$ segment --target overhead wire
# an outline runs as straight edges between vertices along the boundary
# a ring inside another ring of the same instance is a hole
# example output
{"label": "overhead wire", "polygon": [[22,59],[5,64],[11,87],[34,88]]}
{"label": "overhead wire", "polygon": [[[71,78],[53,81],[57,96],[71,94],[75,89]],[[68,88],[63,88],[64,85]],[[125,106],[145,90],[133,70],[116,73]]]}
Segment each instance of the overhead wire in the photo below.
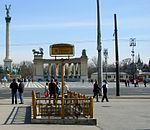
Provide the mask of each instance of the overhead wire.
{"label": "overhead wire", "polygon": [[[34,42],[32,43],[12,43],[11,46],[28,46],[43,45],[48,45],[46,44],[50,45],[52,43],[48,42],[42,42],[44,43],[40,42],[36,42],[38,43]],[[96,43],[96,40],[83,40],[79,41],[68,41],[65,43],[76,43],[74,44],[83,43]],[[150,42],[150,39],[144,39],[146,40],[142,39],[136,39],[136,42]],[[103,39],[102,42],[105,42],[114,41],[114,39]],[[117,39],[120,41],[124,42],[128,42],[131,40],[129,39]],[[4,46],[4,44],[2,45],[0,45],[0,47]],[[53,43],[55,43],[54,41]]]}

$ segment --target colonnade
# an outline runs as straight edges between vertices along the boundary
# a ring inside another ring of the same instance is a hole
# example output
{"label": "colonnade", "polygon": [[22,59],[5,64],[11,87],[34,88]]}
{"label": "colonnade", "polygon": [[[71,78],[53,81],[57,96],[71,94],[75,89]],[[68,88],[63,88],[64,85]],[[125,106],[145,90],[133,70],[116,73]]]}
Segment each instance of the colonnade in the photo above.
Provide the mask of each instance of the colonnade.
{"label": "colonnade", "polygon": [[[34,61],[33,59],[34,65],[34,74],[33,78],[34,80],[43,79],[41,80],[50,79],[51,77],[58,78],[56,79],[61,78],[61,71],[62,73],[61,66],[62,64],[61,59],[43,59],[43,57],[41,54],[40,56],[34,55]],[[88,78],[88,70],[87,72],[88,66],[87,67],[88,56],[87,58],[86,53],[82,53],[82,56],[79,58],[64,59],[64,76],[66,80],[72,80],[76,81],[83,80],[87,80]]]}
{"label": "colonnade", "polygon": [[[64,76],[67,77],[79,77],[81,74],[81,63],[65,63],[64,68],[65,68],[64,71]],[[43,65],[45,66],[45,71],[46,71],[45,73],[49,75],[51,77],[59,77],[61,76],[62,66],[61,68],[62,64],[60,63],[61,64],[57,63],[50,63],[47,65],[48,64]]]}

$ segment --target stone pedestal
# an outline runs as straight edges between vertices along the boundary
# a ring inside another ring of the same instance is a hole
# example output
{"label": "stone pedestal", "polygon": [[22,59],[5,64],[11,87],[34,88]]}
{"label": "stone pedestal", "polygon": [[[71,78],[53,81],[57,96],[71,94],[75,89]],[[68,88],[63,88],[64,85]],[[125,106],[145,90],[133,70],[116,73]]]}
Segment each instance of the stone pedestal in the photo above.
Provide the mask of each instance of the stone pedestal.
{"label": "stone pedestal", "polygon": [[4,68],[6,69],[7,68],[10,72],[12,69],[11,65],[12,61],[11,59],[4,59]]}
{"label": "stone pedestal", "polygon": [[87,81],[88,79],[88,66],[87,62],[88,60],[87,56],[83,56],[82,54],[81,59],[81,80]]}
{"label": "stone pedestal", "polygon": [[43,69],[44,71],[43,63],[43,59],[42,61],[43,57],[42,55],[34,55],[34,61],[33,59],[34,65],[34,74],[33,79],[36,80],[44,80]]}

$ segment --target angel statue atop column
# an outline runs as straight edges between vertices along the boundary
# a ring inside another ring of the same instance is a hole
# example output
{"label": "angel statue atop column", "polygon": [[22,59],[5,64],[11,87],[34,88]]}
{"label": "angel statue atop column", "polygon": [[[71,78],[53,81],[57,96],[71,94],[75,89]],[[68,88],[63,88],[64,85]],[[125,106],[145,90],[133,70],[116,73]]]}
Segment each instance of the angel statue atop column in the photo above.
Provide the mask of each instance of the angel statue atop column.
{"label": "angel statue atop column", "polygon": [[9,13],[11,5],[7,6],[8,5],[5,5],[6,13],[7,17],[9,17]]}

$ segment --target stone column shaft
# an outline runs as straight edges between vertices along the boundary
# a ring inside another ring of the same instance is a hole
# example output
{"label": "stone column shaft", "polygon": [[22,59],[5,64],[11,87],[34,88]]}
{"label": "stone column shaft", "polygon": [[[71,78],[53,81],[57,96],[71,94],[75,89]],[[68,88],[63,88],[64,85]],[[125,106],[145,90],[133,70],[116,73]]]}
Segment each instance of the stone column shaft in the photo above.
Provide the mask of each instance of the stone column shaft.
{"label": "stone column shaft", "polygon": [[59,69],[58,71],[59,67],[59,64],[56,64],[56,78],[58,75],[58,73]]}
{"label": "stone column shaft", "polygon": [[10,56],[10,45],[9,40],[10,42],[9,29],[9,22],[6,22],[6,58],[4,59],[11,59]]}
{"label": "stone column shaft", "polygon": [[51,64],[49,63],[48,69],[48,73],[51,77],[52,74],[51,73]]}
{"label": "stone column shaft", "polygon": [[6,24],[6,56],[4,60],[4,67],[5,69],[8,68],[10,72],[11,70],[11,65],[12,61],[10,55],[10,33],[9,26],[11,19],[11,17],[7,16],[6,18],[5,16]]}

